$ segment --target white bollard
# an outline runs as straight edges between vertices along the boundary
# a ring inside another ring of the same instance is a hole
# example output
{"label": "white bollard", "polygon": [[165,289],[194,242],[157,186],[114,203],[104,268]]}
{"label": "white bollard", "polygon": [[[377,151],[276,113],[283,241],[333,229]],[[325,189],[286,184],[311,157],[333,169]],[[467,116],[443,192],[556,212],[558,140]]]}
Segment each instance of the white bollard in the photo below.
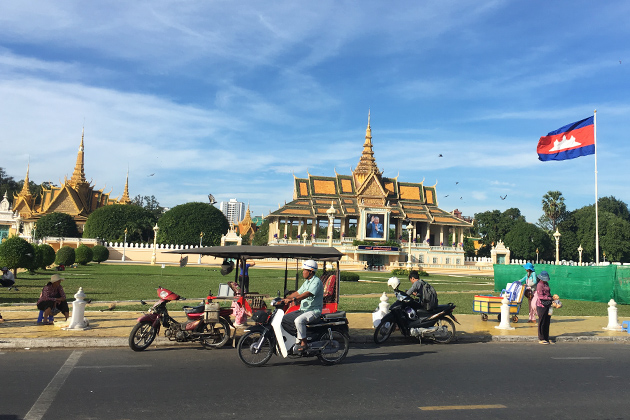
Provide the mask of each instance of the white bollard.
{"label": "white bollard", "polygon": [[84,299],[86,297],[81,286],[78,292],[74,296],[76,300],[72,303],[73,307],[72,315],[70,323],[67,327],[63,328],[65,330],[84,330],[89,329],[89,321],[84,317],[85,307],[87,303]]}
{"label": "white bollard", "polygon": [[380,298],[380,301],[378,309],[372,313],[373,323],[373,327],[376,328],[380,324],[381,320],[389,311],[389,307],[388,298],[384,291]]}
{"label": "white bollard", "polygon": [[499,326],[495,326],[496,329],[514,330],[515,328],[510,326],[510,313],[509,302],[506,294],[503,298],[501,308],[501,321]]}
{"label": "white bollard", "polygon": [[618,322],[618,311],[615,300],[611,299],[608,304],[608,326],[602,329],[607,330],[621,331],[622,326]]}

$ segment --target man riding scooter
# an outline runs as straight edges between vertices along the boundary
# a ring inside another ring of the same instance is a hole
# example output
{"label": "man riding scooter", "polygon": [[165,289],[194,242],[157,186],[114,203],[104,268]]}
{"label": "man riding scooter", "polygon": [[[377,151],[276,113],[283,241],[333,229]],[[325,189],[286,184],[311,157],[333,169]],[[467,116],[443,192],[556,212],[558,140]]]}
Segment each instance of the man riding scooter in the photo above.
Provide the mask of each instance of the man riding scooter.
{"label": "man riding scooter", "polygon": [[284,317],[283,322],[289,322],[293,321],[297,330],[297,337],[300,342],[300,346],[296,349],[299,353],[307,349],[306,328],[307,323],[319,317],[323,308],[323,285],[321,281],[315,274],[318,268],[317,263],[313,260],[305,260],[302,265],[304,282],[298,291],[291,293],[282,300],[286,304],[292,303],[296,305],[300,303],[300,310],[289,313]]}

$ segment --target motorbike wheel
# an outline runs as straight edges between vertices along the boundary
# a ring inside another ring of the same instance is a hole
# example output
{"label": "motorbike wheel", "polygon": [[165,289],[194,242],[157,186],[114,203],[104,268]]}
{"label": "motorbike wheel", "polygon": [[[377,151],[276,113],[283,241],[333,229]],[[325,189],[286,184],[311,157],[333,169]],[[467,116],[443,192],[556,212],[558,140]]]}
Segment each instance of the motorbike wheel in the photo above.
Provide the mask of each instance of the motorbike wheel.
{"label": "motorbike wheel", "polygon": [[374,334],[374,342],[377,344],[381,344],[385,342],[389,338],[395,327],[395,323],[390,321],[385,322],[381,322],[377,327]]}
{"label": "motorbike wheel", "polygon": [[455,325],[451,319],[447,318],[444,318],[437,321],[436,326],[440,329],[444,329],[444,334],[439,335],[435,335],[432,337],[435,342],[442,344],[446,344],[451,342],[455,336],[456,330]]}
{"label": "motorbike wheel", "polygon": [[[317,355],[318,359],[325,365],[333,365],[342,361],[346,356],[349,350],[349,340],[347,336],[338,331],[332,330],[330,335],[327,331],[321,335],[319,339],[321,341],[327,341],[331,340],[331,336],[335,343],[331,342],[325,346],[321,353]],[[322,352],[333,347],[334,345],[334,352],[330,353],[324,353]]]}
{"label": "motorbike wheel", "polygon": [[228,322],[223,319],[219,319],[219,322],[215,323],[205,323],[204,328],[201,339],[201,343],[204,348],[220,348],[226,344],[230,337],[230,327]]}
{"label": "motorbike wheel", "polygon": [[129,337],[129,346],[132,350],[137,351],[142,351],[146,349],[154,340],[157,334],[157,331],[150,322],[142,322],[135,325],[132,330]]}
{"label": "motorbike wheel", "polygon": [[[249,332],[242,336],[237,345],[237,352],[240,360],[248,366],[256,367],[264,365],[271,357],[273,353],[273,348],[269,339],[260,332],[256,331]],[[260,343],[260,347],[257,351],[256,348]]]}

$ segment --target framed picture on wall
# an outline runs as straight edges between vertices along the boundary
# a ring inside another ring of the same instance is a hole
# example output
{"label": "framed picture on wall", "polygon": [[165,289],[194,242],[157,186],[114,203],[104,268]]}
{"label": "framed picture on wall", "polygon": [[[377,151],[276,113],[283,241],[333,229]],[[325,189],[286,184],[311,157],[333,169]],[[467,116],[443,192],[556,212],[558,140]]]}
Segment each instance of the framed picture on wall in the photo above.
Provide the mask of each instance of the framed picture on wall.
{"label": "framed picture on wall", "polygon": [[380,240],[384,241],[387,239],[388,217],[387,213],[376,211],[366,211],[363,218],[364,238],[367,240]]}

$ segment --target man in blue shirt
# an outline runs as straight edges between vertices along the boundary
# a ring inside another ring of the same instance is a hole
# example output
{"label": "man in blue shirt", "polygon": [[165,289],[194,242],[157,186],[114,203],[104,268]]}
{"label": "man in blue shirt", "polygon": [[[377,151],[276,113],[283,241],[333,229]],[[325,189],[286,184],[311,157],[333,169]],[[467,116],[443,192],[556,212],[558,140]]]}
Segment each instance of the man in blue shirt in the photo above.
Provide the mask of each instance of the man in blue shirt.
{"label": "man in blue shirt", "polygon": [[307,348],[306,331],[306,324],[320,316],[323,308],[323,285],[320,279],[315,275],[318,268],[317,263],[313,260],[308,260],[303,262],[302,266],[303,270],[302,274],[305,280],[301,287],[297,291],[290,294],[284,299],[285,304],[292,302],[295,304],[300,303],[300,310],[288,314],[284,319],[296,317],[294,322],[297,330],[297,337],[300,341],[300,345],[297,349],[298,352],[302,352]]}

